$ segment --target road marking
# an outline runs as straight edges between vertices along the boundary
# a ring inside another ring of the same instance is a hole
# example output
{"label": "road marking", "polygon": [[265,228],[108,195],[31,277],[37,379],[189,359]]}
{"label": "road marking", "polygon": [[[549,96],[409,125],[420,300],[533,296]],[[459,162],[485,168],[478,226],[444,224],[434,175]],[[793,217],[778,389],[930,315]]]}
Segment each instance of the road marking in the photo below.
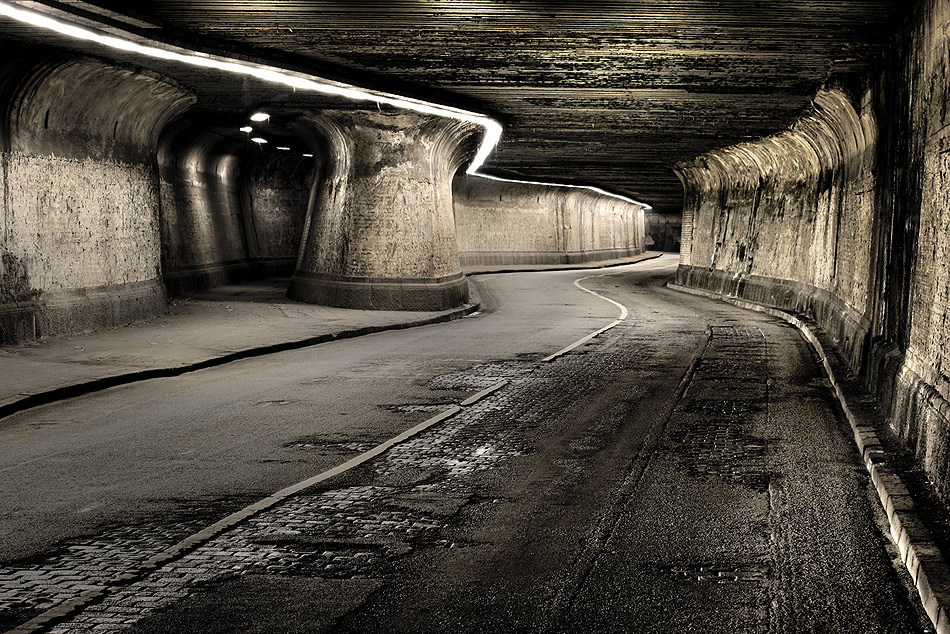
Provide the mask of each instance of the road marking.
{"label": "road marking", "polygon": [[474,404],[485,397],[504,387],[508,384],[508,381],[502,381],[485,389],[466,399],[460,403],[460,407],[466,407]]}
{"label": "road marking", "polygon": [[579,278],[574,281],[574,286],[583,291],[610,303],[620,308],[620,314],[619,319],[600,329],[584,337],[549,356],[541,360],[544,362],[549,362],[565,354],[586,343],[592,339],[622,323],[628,317],[628,311],[625,306],[615,301],[585,287],[579,283],[585,280],[596,277],[606,277],[613,274],[602,274]]}
{"label": "road marking", "polygon": [[78,596],[64,601],[30,620],[11,630],[6,634],[33,634],[60,620],[79,612],[92,603],[101,600],[113,587],[135,581],[152,571],[211,540],[227,530],[274,506],[301,491],[346,472],[375,458],[397,445],[454,416],[473,404],[508,385],[508,381],[501,381],[467,398],[458,405],[452,406],[392,438],[326,471],[286,487],[244,508],[237,511],[189,536],[108,580],[105,585],[90,589]]}

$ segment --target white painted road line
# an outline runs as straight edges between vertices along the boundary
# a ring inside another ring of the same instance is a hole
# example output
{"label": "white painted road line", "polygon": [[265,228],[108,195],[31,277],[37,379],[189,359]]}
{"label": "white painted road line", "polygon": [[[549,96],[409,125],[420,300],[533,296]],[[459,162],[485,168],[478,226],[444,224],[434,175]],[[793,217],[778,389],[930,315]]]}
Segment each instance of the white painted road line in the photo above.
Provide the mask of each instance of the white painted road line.
{"label": "white painted road line", "polygon": [[610,303],[620,308],[620,314],[619,319],[596,331],[582,338],[566,347],[543,359],[542,362],[549,362],[565,354],[586,343],[592,339],[622,323],[628,317],[628,309],[623,305],[615,301],[585,287],[580,284],[583,280],[589,279],[595,277],[606,277],[611,274],[602,274],[600,275],[588,276],[580,278],[574,281],[574,286],[583,291]]}
{"label": "white painted road line", "polygon": [[491,394],[507,385],[509,381],[502,381],[477,393],[461,402],[459,406],[466,407],[474,404],[483,398]]}
{"label": "white painted road line", "polygon": [[138,579],[143,575],[186,553],[191,551],[238,524],[302,491],[376,458],[393,447],[454,416],[464,409],[506,386],[509,381],[501,381],[467,398],[458,405],[452,406],[394,437],[351,459],[321,473],[284,488],[240,510],[189,536],[166,549],[155,554],[139,564],[115,576],[104,585],[62,602],[27,622],[9,631],[8,634],[31,634],[44,629],[53,622],[67,617],[81,610],[91,603],[100,600],[114,587]]}

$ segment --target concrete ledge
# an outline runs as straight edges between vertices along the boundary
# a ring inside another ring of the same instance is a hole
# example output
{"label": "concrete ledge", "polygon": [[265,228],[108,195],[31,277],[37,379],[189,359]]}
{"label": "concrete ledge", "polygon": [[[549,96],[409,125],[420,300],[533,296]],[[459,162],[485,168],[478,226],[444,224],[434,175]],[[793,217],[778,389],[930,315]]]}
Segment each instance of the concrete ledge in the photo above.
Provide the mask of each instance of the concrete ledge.
{"label": "concrete ledge", "polygon": [[[822,341],[826,336],[816,324],[799,316],[775,308],[714,292],[671,283],[667,287],[682,292],[725,302],[747,309],[768,314],[794,325],[813,348],[831,383],[835,394],[852,430],[855,442],[888,520],[892,539],[897,546],[902,560],[915,585],[924,608],[938,634],[950,634],[950,568],[926,527],[921,522],[914,503],[898,474],[888,468],[885,453],[873,427],[866,418],[856,413],[839,379],[848,374],[847,368],[832,355],[828,355]],[[829,346],[835,345],[826,341]]]}
{"label": "concrete ledge", "polygon": [[56,293],[44,292],[29,301],[0,304],[0,345],[8,345],[44,337],[73,334],[120,326],[156,317],[166,311],[165,291],[158,279],[154,279],[137,283],[81,289]]}
{"label": "concrete ledge", "polygon": [[34,407],[103,390],[108,388],[156,378],[173,377],[199,370],[218,366],[243,359],[251,358],[389,330],[398,330],[451,321],[461,318],[478,310],[479,303],[471,303],[454,309],[423,316],[417,316],[400,322],[348,327],[273,343],[251,343],[245,346],[218,352],[208,352],[206,356],[194,355],[192,360],[183,362],[167,362],[143,369],[120,369],[113,374],[101,374],[93,364],[82,364],[88,371],[87,378],[75,378],[46,386],[0,396],[0,419]]}
{"label": "concrete ledge", "polygon": [[356,309],[417,311],[448,310],[466,304],[469,296],[468,285],[462,273],[440,278],[376,278],[340,277],[299,272],[292,277],[288,297],[298,301],[336,307]]}
{"label": "concrete ledge", "polygon": [[614,260],[628,258],[641,254],[645,250],[638,248],[616,248],[599,250],[570,252],[560,251],[480,251],[460,252],[459,256],[462,267],[502,266],[507,265],[564,265]]}
{"label": "concrete ledge", "polygon": [[870,324],[864,316],[828,291],[811,285],[782,279],[752,275],[748,276],[720,270],[684,265],[680,265],[677,271],[676,283],[686,287],[707,289],[719,295],[748,300],[759,304],[782,307],[816,320],[833,339],[838,351],[846,357],[852,368],[858,371],[865,353],[867,334]]}

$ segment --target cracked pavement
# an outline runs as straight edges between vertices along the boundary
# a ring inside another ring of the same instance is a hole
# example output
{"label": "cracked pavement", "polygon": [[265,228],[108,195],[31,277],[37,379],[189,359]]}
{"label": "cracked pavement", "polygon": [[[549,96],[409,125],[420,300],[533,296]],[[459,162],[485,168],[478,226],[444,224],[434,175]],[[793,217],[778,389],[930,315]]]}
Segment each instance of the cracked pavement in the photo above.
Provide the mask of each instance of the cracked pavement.
{"label": "cracked pavement", "polygon": [[675,264],[668,259],[611,270],[583,284],[629,308],[628,320],[550,364],[539,359],[615,319],[616,308],[571,286],[580,272],[513,274],[480,278],[485,312],[460,322],[365,337],[118,389],[17,415],[4,423],[3,563],[0,567],[0,624],[10,629],[59,601],[95,586],[229,513],[277,489],[334,466],[500,380],[508,385],[369,462],[283,501],[139,579],[110,589],[104,599],[50,628],[54,632],[544,632],[922,632],[928,627],[890,548],[863,469],[814,361],[796,330],[769,317],[662,288]]}

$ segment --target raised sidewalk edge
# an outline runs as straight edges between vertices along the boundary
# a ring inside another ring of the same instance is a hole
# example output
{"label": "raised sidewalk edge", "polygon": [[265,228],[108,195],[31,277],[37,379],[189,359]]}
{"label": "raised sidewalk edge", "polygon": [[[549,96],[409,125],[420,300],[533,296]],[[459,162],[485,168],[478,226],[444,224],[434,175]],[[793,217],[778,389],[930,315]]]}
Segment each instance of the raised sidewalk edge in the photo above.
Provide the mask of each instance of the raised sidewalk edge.
{"label": "raised sidewalk edge", "polygon": [[613,268],[655,259],[672,252],[646,251],[640,254],[631,257],[609,260],[598,260],[587,262],[571,264],[509,264],[487,265],[471,265],[462,267],[463,273],[467,275],[476,275],[500,273],[559,271],[581,270]]}
{"label": "raised sidewalk edge", "polygon": [[470,303],[459,308],[442,312],[434,316],[397,323],[372,326],[356,327],[273,344],[248,347],[179,366],[139,370],[85,380],[27,395],[22,398],[0,405],[0,419],[7,417],[34,407],[144,380],[181,376],[187,373],[222,365],[239,360],[308,347],[319,344],[361,336],[383,331],[404,329],[456,320],[479,310],[480,302],[474,284],[469,284],[472,297]]}
{"label": "raised sidewalk edge", "polygon": [[889,468],[886,454],[872,425],[850,406],[838,376],[845,376],[847,371],[833,355],[828,355],[820,340],[824,336],[817,324],[809,324],[800,317],[776,308],[702,289],[688,287],[670,282],[667,287],[674,290],[732,304],[742,308],[768,314],[794,325],[813,348],[827,374],[839,403],[850,426],[858,449],[888,520],[892,539],[897,546],[902,560],[916,587],[923,606],[938,634],[950,634],[950,568],[919,515],[908,491],[898,475]]}
{"label": "raised sidewalk edge", "polygon": [[[74,381],[67,384],[25,394],[19,398],[0,403],[0,419],[39,406],[144,380],[174,377],[244,359],[256,357],[384,331],[410,328],[456,320],[479,310],[481,303],[475,283],[469,283],[470,302],[462,307],[429,317],[391,324],[357,327],[276,343],[248,347],[177,366],[142,369]],[[577,265],[524,267],[489,267],[469,274],[474,275],[523,271],[582,270],[626,265],[661,257],[664,253],[650,251],[627,259]]]}

